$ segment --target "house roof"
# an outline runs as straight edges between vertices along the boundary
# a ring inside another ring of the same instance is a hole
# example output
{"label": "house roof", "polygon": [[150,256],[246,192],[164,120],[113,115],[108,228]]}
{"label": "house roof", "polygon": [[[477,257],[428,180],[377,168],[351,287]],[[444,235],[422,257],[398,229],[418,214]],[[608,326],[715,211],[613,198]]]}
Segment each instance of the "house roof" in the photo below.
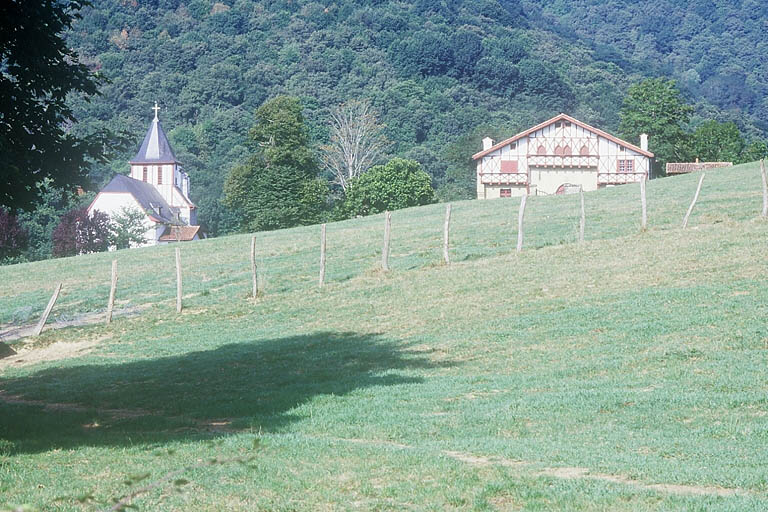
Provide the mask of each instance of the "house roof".
{"label": "house roof", "polygon": [[132,164],[142,164],[146,163],[150,164],[159,163],[178,163],[176,158],[165,133],[159,120],[156,115],[152,122],[137,154],[130,162]]}
{"label": "house roof", "polygon": [[181,210],[177,207],[171,207],[153,185],[118,173],[99,193],[128,193],[132,195],[142,208],[153,221],[168,224],[178,224],[176,216]]}
{"label": "house roof", "polygon": [[167,228],[158,240],[170,242],[173,241],[192,241],[199,232],[201,226],[172,226]]}
{"label": "house roof", "polygon": [[591,126],[561,112],[559,115],[515,135],[494,145],[490,148],[474,154],[472,158],[476,160],[507,145],[531,134],[556,122],[561,120],[568,121],[596,134],[624,147],[628,148],[650,158],[654,157],[654,154]]}

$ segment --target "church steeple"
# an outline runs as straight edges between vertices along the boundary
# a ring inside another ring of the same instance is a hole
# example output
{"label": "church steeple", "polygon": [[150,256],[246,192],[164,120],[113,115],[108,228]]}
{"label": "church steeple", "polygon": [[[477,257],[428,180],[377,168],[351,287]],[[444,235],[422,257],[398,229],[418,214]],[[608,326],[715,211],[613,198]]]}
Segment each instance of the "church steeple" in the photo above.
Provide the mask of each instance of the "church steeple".
{"label": "church steeple", "polygon": [[145,164],[168,163],[174,164],[178,163],[165,133],[159,120],[158,115],[159,108],[156,102],[153,109],[154,111],[154,118],[139,150],[136,156],[129,162],[132,164]]}

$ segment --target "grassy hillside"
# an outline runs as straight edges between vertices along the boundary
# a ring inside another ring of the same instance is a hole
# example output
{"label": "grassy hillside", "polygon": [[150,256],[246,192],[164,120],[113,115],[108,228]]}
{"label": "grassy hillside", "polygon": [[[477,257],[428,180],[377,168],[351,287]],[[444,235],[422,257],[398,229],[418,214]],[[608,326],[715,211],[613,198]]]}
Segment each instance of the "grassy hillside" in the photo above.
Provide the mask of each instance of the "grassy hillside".
{"label": "grassy hillside", "polygon": [[587,194],[587,242],[577,245],[578,196],[532,197],[527,209],[525,251],[513,253],[518,200],[454,202],[451,267],[439,264],[443,204],[393,212],[392,273],[378,272],[382,215],[328,225],[328,284],[317,289],[318,226],[256,234],[266,293],[256,301],[249,299],[248,234],[182,245],[186,307],[180,316],[174,310],[173,247],[158,247],[0,267],[0,322],[35,320],[57,280],[65,284],[53,316],[64,319],[105,308],[110,262],[115,255],[120,263],[119,307],[139,309],[140,315],[118,317],[113,324],[49,330],[30,346],[11,345],[20,354],[0,360],[0,506],[25,503],[53,510],[90,509],[188,466],[182,474],[134,499],[141,510],[315,510],[319,509],[628,510],[763,510],[768,506],[766,369],[768,345],[765,243],[768,224],[760,218],[760,177],[756,164],[709,172],[687,230],[679,228],[699,176],[692,175],[649,182],[649,232],[639,233],[638,186],[624,186]]}

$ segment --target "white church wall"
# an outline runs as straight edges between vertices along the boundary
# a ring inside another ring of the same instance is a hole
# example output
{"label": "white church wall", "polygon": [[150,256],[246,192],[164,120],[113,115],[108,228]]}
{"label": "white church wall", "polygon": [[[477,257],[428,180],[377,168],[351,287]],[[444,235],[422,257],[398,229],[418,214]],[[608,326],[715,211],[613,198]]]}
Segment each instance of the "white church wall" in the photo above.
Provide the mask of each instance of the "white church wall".
{"label": "white church wall", "polygon": [[[100,192],[96,197],[88,209],[89,214],[97,210],[107,214],[111,218],[116,214],[120,213],[125,209],[136,209],[143,212],[140,204],[136,201],[132,195],[128,193],[106,192]],[[158,226],[164,229],[164,225],[155,223],[145,217],[144,223],[147,229],[145,233],[145,237],[147,241],[146,245],[154,245],[161,234],[157,234]]]}

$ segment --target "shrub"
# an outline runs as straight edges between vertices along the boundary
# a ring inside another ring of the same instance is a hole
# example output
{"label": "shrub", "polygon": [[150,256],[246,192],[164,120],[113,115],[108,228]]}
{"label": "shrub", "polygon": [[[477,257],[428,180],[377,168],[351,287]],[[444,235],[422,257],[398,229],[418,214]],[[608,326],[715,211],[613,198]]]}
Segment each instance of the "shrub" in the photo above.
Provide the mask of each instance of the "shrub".
{"label": "shrub", "polygon": [[89,216],[86,208],[68,211],[62,218],[59,224],[53,231],[53,257],[60,257],[71,256],[79,254],[104,251],[108,249],[110,236],[110,224],[109,217],[104,213],[96,210]]}
{"label": "shrub", "polygon": [[421,169],[421,165],[417,161],[394,158],[385,165],[374,166],[369,171],[350,182],[342,208],[343,216],[350,217],[361,215],[367,215],[414,206],[429,204],[436,201],[434,192],[429,175]]}
{"label": "shrub", "polygon": [[28,233],[19,223],[17,216],[11,214],[3,209],[0,209],[0,262],[7,261],[11,261],[15,258],[19,257],[27,247],[28,239]]}

